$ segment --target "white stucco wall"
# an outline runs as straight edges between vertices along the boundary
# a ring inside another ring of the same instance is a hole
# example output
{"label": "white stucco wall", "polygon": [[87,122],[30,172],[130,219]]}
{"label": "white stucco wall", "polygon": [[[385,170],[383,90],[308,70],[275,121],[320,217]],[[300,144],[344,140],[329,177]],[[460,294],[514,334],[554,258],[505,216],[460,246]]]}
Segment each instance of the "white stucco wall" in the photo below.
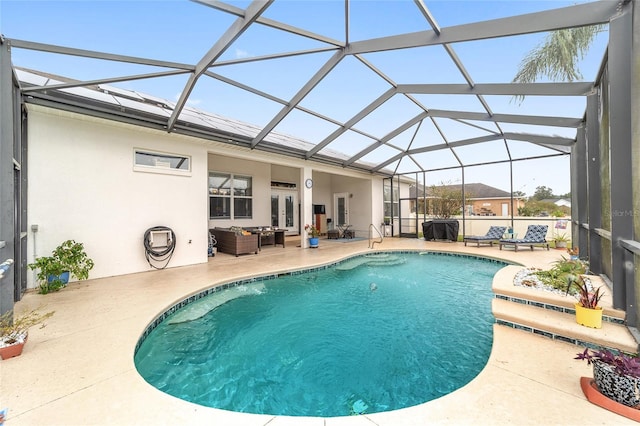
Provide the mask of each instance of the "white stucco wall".
{"label": "white stucco wall", "polygon": [[[382,209],[382,204],[372,207],[371,188],[371,180],[337,176],[333,175],[331,181],[331,189],[333,194],[338,193],[350,193],[348,201],[349,221],[352,226],[351,229],[355,231],[357,237],[364,237],[368,236],[368,228],[372,220],[372,209]],[[381,181],[382,178],[374,178]],[[332,208],[335,209],[335,207],[332,202]]]}
{"label": "white stucco wall", "polygon": [[[36,256],[48,255],[62,241],[72,239],[84,243],[86,251],[96,263],[89,276],[93,278],[151,270],[145,258],[143,235],[148,228],[160,225],[171,227],[176,235],[176,248],[168,267],[179,266],[207,261],[207,162],[206,147],[190,138],[99,119],[30,105],[28,125],[29,148],[28,165],[28,197],[29,263]],[[186,176],[138,172],[133,171],[133,147],[191,156],[193,174]],[[34,287],[33,276],[29,274],[29,287]],[[38,231],[34,234],[30,227],[38,224]]]}
{"label": "white stucco wall", "polygon": [[[90,279],[152,270],[145,258],[143,235],[148,228],[161,225],[171,227],[176,235],[176,249],[168,267],[172,267],[207,262],[207,230],[211,225],[227,227],[230,223],[209,220],[208,174],[209,170],[251,175],[254,179],[253,219],[233,225],[248,226],[270,224],[270,207],[271,181],[289,181],[298,185],[298,200],[301,205],[308,205],[308,211],[301,212],[302,225],[311,222],[311,204],[326,204],[328,218],[333,216],[333,194],[346,192],[354,195],[349,201],[351,223],[360,236],[365,236],[370,223],[380,222],[373,216],[382,214],[382,178],[368,174],[214,142],[28,104],[29,111],[28,128],[28,263],[38,256],[46,256],[63,241],[71,239],[84,243],[86,251],[95,262]],[[192,167],[191,176],[134,171],[134,148],[190,156]],[[306,177],[314,177],[313,189],[305,189],[302,183]],[[28,287],[35,287],[34,274],[29,272]],[[33,233],[31,225],[38,225],[38,231]],[[371,190],[379,191],[379,195],[372,195]]]}
{"label": "white stucco wall", "polygon": [[381,224],[383,223],[384,219],[384,208],[383,179],[374,179],[370,181],[371,201],[372,208],[371,213],[371,221],[381,234],[384,232],[381,228]]}
{"label": "white stucco wall", "polygon": [[287,183],[296,184],[298,183],[300,171],[299,168],[283,166],[284,165],[275,165],[271,164],[271,180],[273,181]]}
{"label": "white stucco wall", "polygon": [[313,179],[314,183],[313,187],[312,204],[325,205],[326,218],[333,219],[333,198],[334,188],[332,187],[331,174],[319,172],[313,172]]}

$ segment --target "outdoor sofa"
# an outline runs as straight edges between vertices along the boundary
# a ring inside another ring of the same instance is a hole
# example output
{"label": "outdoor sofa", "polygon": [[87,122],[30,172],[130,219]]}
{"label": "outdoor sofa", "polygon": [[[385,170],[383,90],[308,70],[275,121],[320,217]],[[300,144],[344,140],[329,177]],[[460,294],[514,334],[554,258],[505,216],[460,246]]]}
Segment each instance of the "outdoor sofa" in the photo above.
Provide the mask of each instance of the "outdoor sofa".
{"label": "outdoor sofa", "polygon": [[248,231],[244,231],[240,228],[217,228],[210,229],[210,233],[215,237],[217,250],[219,252],[231,254],[238,256],[241,254],[248,254],[253,253],[258,254],[259,249],[258,234],[252,234]]}

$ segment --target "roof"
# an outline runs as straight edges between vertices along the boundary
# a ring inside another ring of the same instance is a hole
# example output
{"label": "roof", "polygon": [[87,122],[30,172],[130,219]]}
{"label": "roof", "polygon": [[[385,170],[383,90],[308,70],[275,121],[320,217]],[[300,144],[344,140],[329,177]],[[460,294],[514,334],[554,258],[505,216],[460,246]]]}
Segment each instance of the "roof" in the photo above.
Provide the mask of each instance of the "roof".
{"label": "roof", "polygon": [[[606,46],[606,30],[586,79],[580,82],[511,84],[518,63],[504,63],[509,52],[523,45],[534,46],[551,30],[606,23],[617,14],[617,2],[597,1],[557,8],[569,2],[502,2],[500,8],[488,8],[484,2],[469,2],[474,13],[466,13],[460,2],[331,2],[253,1],[244,8],[224,3],[202,0],[191,2],[73,4],[75,12],[34,25],[31,13],[10,12],[28,2],[10,2],[3,8],[4,28],[20,25],[14,32],[41,31],[46,39],[32,40],[5,34],[14,67],[41,71],[39,78],[18,71],[26,101],[199,137],[250,149],[261,150],[383,175],[568,155],[583,122],[586,100],[599,76]],[[120,32],[152,17],[148,5],[170,12],[166,28],[155,37],[118,37]],[[92,20],[91,37],[73,33],[71,39],[62,40],[64,27],[83,24],[82,9],[87,8],[87,16],[101,16],[101,20]],[[171,32],[174,20],[181,20],[190,19],[179,34]],[[69,74],[55,71],[65,58],[74,61],[66,69]],[[516,95],[528,96],[523,105],[512,102]],[[174,102],[160,93],[179,93]],[[568,99],[581,100],[571,108],[567,108]],[[47,2],[37,2],[39,9],[48,8]],[[47,74],[62,75],[66,78],[46,78]],[[483,57],[479,66],[470,58]],[[209,106],[195,108],[201,101]],[[374,14],[381,22],[371,22]]]}
{"label": "roof", "polygon": [[[148,126],[154,123],[158,126],[164,127],[164,122],[175,106],[174,102],[144,93],[119,88],[105,84],[100,84],[62,89],[56,99],[65,99],[69,102],[75,102],[82,106],[90,107],[99,105],[102,111],[109,110],[115,115],[144,117]],[[197,136],[216,139],[220,138],[227,142],[236,141],[249,141],[258,135],[261,129],[255,125],[191,107],[184,107],[179,117],[180,121],[193,134]],[[72,83],[77,81],[68,78],[34,70],[24,69],[17,67],[15,72],[24,87],[31,87],[35,85],[43,87]],[[302,157],[309,149],[313,148],[313,144],[290,135],[274,131],[265,138],[265,144],[272,144],[286,150],[290,157],[294,151],[299,152]],[[324,153],[335,159],[347,160],[346,154],[328,149]],[[88,112],[79,108],[78,112]]]}
{"label": "roof", "polygon": [[[482,183],[465,183],[465,193],[468,199],[473,199],[510,198],[511,194],[507,191],[502,190]],[[452,191],[459,192],[463,189],[461,184],[455,184],[453,185],[433,185],[439,188],[446,188]],[[426,194],[428,198],[432,193],[432,186],[426,186]],[[415,198],[415,186],[410,187],[410,197]],[[418,191],[422,193],[422,186],[420,186]]]}

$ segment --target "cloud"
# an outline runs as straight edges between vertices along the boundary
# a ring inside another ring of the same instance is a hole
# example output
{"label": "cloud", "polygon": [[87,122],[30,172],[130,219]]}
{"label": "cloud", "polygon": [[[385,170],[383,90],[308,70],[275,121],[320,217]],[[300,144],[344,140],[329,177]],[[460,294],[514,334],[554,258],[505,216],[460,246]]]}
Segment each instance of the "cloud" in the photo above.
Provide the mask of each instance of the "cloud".
{"label": "cloud", "polygon": [[245,58],[249,56],[249,53],[246,51],[241,49],[237,49],[236,48],[235,53],[236,58]]}

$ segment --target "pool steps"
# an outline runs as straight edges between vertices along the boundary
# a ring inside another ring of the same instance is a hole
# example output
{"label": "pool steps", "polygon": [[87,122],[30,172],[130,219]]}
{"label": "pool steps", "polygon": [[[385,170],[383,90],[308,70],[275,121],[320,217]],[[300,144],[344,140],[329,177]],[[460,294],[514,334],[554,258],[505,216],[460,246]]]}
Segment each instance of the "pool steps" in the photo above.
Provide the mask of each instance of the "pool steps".
{"label": "pool steps", "polygon": [[228,302],[237,298],[249,295],[259,294],[263,292],[265,287],[263,282],[255,282],[257,283],[246,284],[242,286],[231,287],[217,292],[191,303],[189,309],[181,309],[167,319],[167,324],[177,324],[196,320],[204,316],[211,311]]}
{"label": "pool steps", "polygon": [[[594,329],[577,324],[575,320],[575,298],[519,286],[513,285],[513,277],[523,267],[517,266],[508,266],[499,271],[494,278],[493,285],[494,298],[492,302],[492,310],[497,324],[508,327],[581,346],[594,348],[603,347],[634,353],[638,352],[638,343],[625,324],[625,312],[612,307],[610,292],[607,291],[601,302],[603,309],[603,323],[601,329]],[[601,279],[598,277],[591,278],[596,281]]]}
{"label": "pool steps", "polygon": [[336,266],[336,270],[342,271],[346,271],[354,269],[359,266],[363,265],[378,266],[390,266],[405,263],[405,258],[397,256],[398,255],[387,253],[378,253],[380,254],[375,254],[357,257],[342,262]]}

